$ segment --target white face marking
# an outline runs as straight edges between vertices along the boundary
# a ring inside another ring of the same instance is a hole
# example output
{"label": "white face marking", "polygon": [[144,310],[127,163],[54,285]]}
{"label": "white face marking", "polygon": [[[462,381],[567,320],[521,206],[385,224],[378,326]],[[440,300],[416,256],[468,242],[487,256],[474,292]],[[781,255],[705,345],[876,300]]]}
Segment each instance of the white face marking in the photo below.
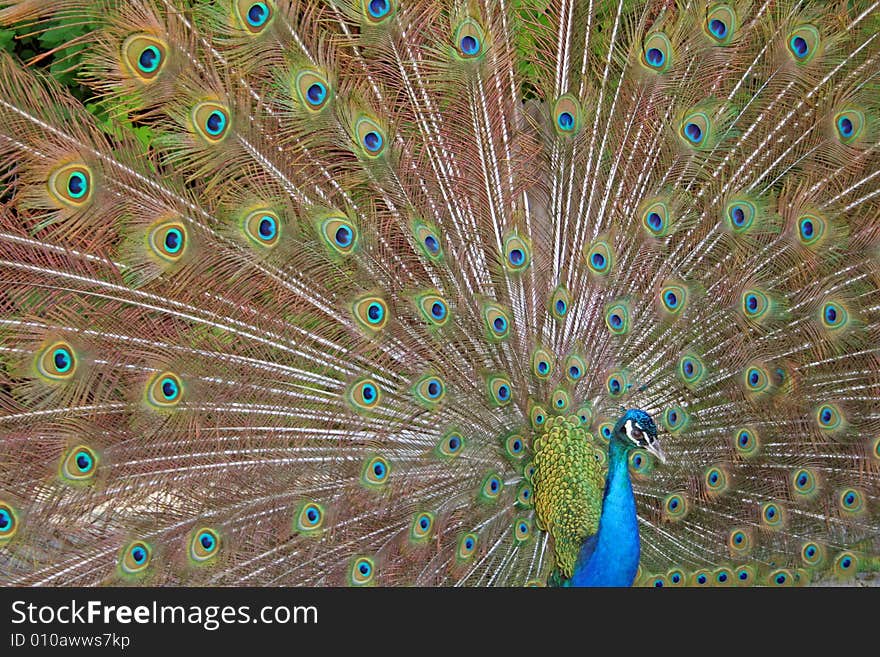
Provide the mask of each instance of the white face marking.
{"label": "white face marking", "polygon": [[661,462],[666,462],[666,457],[659,445],[659,441],[653,436],[644,430],[641,425],[628,419],[625,423],[625,431],[627,436],[636,446],[644,448],[649,452],[658,457]]}
{"label": "white face marking", "polygon": [[645,433],[642,427],[638,423],[634,423],[631,419],[625,422],[625,429],[627,437],[635,444],[640,446],[644,444],[645,440]]}

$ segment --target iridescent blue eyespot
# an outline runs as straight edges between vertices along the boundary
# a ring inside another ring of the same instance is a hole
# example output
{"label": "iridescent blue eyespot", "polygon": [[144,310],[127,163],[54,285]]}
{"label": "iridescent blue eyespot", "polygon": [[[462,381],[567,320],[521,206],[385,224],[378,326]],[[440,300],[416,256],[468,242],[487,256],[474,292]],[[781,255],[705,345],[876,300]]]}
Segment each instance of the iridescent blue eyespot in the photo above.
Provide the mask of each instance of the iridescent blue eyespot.
{"label": "iridescent blue eyespot", "polygon": [[183,246],[184,240],[183,236],[180,230],[175,228],[171,228],[165,233],[164,242],[165,248],[169,254],[175,254],[179,252]]}
{"label": "iridescent blue eyespot", "polygon": [[309,103],[315,106],[320,106],[325,100],[327,93],[326,86],[319,82],[315,82],[309,86],[306,93],[306,97]]}
{"label": "iridescent blue eyespot", "polygon": [[546,374],[549,370],[549,364],[545,361],[540,361],[537,366],[538,370],[541,374]]}
{"label": "iridescent blue eyespot", "polygon": [[445,304],[439,301],[435,301],[431,307],[431,313],[434,318],[438,320],[442,320],[446,316],[447,310]]}
{"label": "iridescent blue eyespot", "polygon": [[730,210],[729,214],[732,222],[735,226],[739,227],[743,227],[746,223],[747,218],[746,213],[742,207],[734,204]]}
{"label": "iridescent blue eyespot", "polygon": [[270,240],[274,238],[277,232],[277,223],[275,218],[265,214],[260,221],[258,231],[261,237],[267,240]]}
{"label": "iridescent blue eyespot", "polygon": [[606,264],[606,259],[604,255],[600,253],[593,253],[591,257],[591,261],[593,265],[597,269],[604,269]]}
{"label": "iridescent blue eyespot", "polygon": [[334,239],[337,245],[341,247],[347,247],[351,244],[353,236],[352,231],[346,226],[340,226],[337,230],[334,236]]}
{"label": "iridescent blue eyespot", "polygon": [[762,508],[761,516],[764,524],[771,528],[776,528],[782,525],[783,515],[782,508],[773,503],[766,503]]}
{"label": "iridescent blue eyespot", "polygon": [[646,61],[652,66],[656,68],[662,67],[665,61],[665,54],[658,48],[649,48],[645,55]]}
{"label": "iridescent blue eyespot", "polygon": [[78,469],[82,472],[87,472],[92,469],[93,464],[93,460],[90,454],[84,451],[79,451],[75,456],[75,461]]}
{"label": "iridescent blue eyespot", "polygon": [[647,222],[650,227],[655,231],[660,231],[663,226],[663,221],[660,215],[656,212],[650,212],[647,216]]}
{"label": "iridescent blue eyespot", "polygon": [[685,125],[684,132],[685,136],[694,144],[699,144],[703,138],[703,131],[698,124],[690,122]]}
{"label": "iridescent blue eyespot", "polygon": [[567,309],[566,304],[562,299],[556,301],[556,312],[560,315],[564,315]]}
{"label": "iridescent blue eyespot", "polygon": [[362,395],[365,401],[369,402],[373,400],[376,396],[376,392],[375,388],[370,384],[366,384],[368,385],[363,386]]}
{"label": "iridescent blue eyespot", "polygon": [[227,120],[225,115],[220,110],[214,110],[209,115],[205,123],[205,129],[210,135],[215,136],[219,135],[224,132]]}
{"label": "iridescent blue eyespot", "polygon": [[673,309],[678,306],[678,299],[676,294],[671,291],[667,291],[664,297],[665,302],[668,307]]}
{"label": "iridescent blue eyespot", "polygon": [[84,446],[73,447],[61,462],[59,472],[66,483],[76,485],[88,483],[92,481],[97,472],[97,466],[98,456],[91,448]]}
{"label": "iridescent blue eyespot", "polygon": [[432,235],[427,235],[424,239],[424,244],[427,249],[432,253],[437,253],[440,247],[439,243],[436,238]]}
{"label": "iridescent blue eyespot", "polygon": [[808,53],[808,45],[805,39],[800,36],[794,36],[790,42],[790,49],[798,58],[804,58]]}
{"label": "iridescent blue eyespot", "polygon": [[171,378],[164,378],[161,383],[161,388],[163,396],[168,400],[174,399],[178,394],[178,387],[176,382]]}
{"label": "iridescent blue eyespot", "polygon": [[251,4],[246,16],[247,22],[254,27],[261,27],[268,20],[270,13],[266,4],[262,2]]}
{"label": "iridescent blue eyespot", "polygon": [[499,316],[494,319],[493,324],[496,331],[500,333],[505,331],[507,327],[507,323],[505,319]]}
{"label": "iridescent blue eyespot", "polygon": [[814,225],[811,219],[807,218],[803,218],[800,223],[800,228],[801,234],[804,239],[808,241],[813,237],[814,233]]}
{"label": "iridescent blue eyespot", "polygon": [[498,387],[497,394],[500,400],[504,400],[508,399],[510,394],[509,388],[505,384]]}
{"label": "iridescent blue eyespot", "polygon": [[570,112],[561,112],[558,117],[557,121],[559,126],[562,130],[567,132],[572,130],[574,128],[575,122],[574,118]]}
{"label": "iridescent blue eyespot", "polygon": [[88,192],[88,182],[86,176],[82,173],[77,171],[71,174],[68,179],[67,188],[69,195],[74,199],[82,198]]}
{"label": "iridescent blue eyespot", "polygon": [[480,46],[478,39],[474,36],[470,35],[465,35],[460,41],[460,48],[463,53],[467,55],[473,55],[479,52]]}
{"label": "iridescent blue eyespot", "polygon": [[199,536],[198,540],[202,547],[207,550],[211,550],[215,543],[215,539],[210,533],[204,532]]}
{"label": "iridescent blue eyespot", "polygon": [[354,123],[354,131],[353,136],[358,147],[364,149],[357,154],[369,158],[378,158],[385,150],[384,137],[385,133],[378,123],[367,115],[361,113]]}
{"label": "iridescent blue eyespot", "polygon": [[724,22],[718,19],[714,19],[709,22],[709,28],[712,34],[719,39],[724,39],[727,35],[728,29]]}
{"label": "iridescent blue eyespot", "polygon": [[381,149],[383,142],[381,135],[375,131],[368,131],[363,139],[364,146],[371,152],[377,152]]}
{"label": "iridescent blue eyespot", "polygon": [[122,44],[122,64],[140,83],[149,83],[157,79],[167,59],[168,45],[161,39],[152,34],[144,33],[135,33],[128,36]]}
{"label": "iridescent blue eyespot", "polygon": [[823,324],[830,329],[839,329],[847,324],[848,315],[844,307],[834,302],[829,301],[824,304],[822,312]]}
{"label": "iridescent blue eyespot", "polygon": [[53,350],[53,362],[58,373],[65,374],[71,367],[73,362],[72,357],[68,349],[60,347]]}
{"label": "iridescent blue eyespot", "polygon": [[138,59],[138,68],[145,73],[152,73],[158,68],[161,62],[161,52],[157,47],[152,45],[146,47],[141,53]]}
{"label": "iridescent blue eyespot", "polygon": [[427,393],[429,398],[434,399],[438,398],[441,394],[443,390],[441,383],[437,379],[433,379],[428,382],[427,389]]}
{"label": "iridescent blue eyespot", "polygon": [[828,404],[819,405],[816,415],[820,428],[826,430],[832,431],[841,428],[844,423],[842,412],[836,405]]}
{"label": "iridescent blue eyespot", "polygon": [[525,257],[523,251],[520,249],[512,249],[509,254],[509,258],[512,265],[517,266],[521,265],[524,261]]}
{"label": "iridescent blue eyespot", "polygon": [[853,514],[861,513],[864,509],[864,497],[861,491],[853,488],[847,488],[839,493],[839,503],[842,510],[848,513]]}
{"label": "iridescent blue eyespot", "polygon": [[369,304],[367,311],[368,320],[371,324],[375,324],[381,322],[384,317],[384,309],[382,305],[376,302],[374,302]]}
{"label": "iridescent blue eyespot", "polygon": [[381,456],[375,456],[366,462],[362,471],[361,482],[366,487],[374,490],[383,487],[388,481],[391,468],[391,463]]}
{"label": "iridescent blue eyespot", "polygon": [[438,445],[438,450],[441,456],[447,457],[456,456],[463,446],[463,440],[458,432],[453,431],[448,433],[442,437]]}
{"label": "iridescent blue eyespot", "polygon": [[770,390],[770,376],[765,368],[761,365],[754,365],[746,369],[744,380],[745,385],[749,392],[754,394],[765,393]]}
{"label": "iridescent blue eyespot", "polygon": [[373,18],[380,19],[386,16],[389,12],[391,8],[388,0],[370,0],[368,7],[368,11]]}

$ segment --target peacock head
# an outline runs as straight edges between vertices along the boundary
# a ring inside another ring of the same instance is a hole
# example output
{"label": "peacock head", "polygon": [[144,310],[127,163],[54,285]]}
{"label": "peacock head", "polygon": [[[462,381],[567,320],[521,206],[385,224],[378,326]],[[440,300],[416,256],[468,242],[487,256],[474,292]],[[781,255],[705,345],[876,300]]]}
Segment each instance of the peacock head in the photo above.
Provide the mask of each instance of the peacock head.
{"label": "peacock head", "polygon": [[630,449],[635,447],[642,448],[653,454],[662,462],[666,463],[666,457],[661,448],[659,443],[657,427],[649,414],[641,409],[628,409],[616,423],[613,433],[614,438],[622,442]]}

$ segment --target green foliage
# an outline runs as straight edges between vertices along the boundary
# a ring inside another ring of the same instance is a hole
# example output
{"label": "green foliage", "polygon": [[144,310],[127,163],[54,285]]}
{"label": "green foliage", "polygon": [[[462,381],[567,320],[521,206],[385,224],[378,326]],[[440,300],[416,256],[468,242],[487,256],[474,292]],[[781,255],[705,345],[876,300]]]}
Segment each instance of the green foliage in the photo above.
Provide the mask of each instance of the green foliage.
{"label": "green foliage", "polygon": [[86,22],[71,23],[56,19],[37,29],[30,25],[17,25],[10,29],[0,29],[0,49],[13,54],[22,61],[42,70],[67,89],[72,95],[83,103],[87,111],[94,116],[98,125],[104,132],[117,138],[126,133],[135,138],[147,152],[154,138],[154,131],[147,126],[135,124],[126,118],[111,114],[105,105],[95,98],[91,90],[76,78],[88,41],[76,42],[95,30],[95,25]]}

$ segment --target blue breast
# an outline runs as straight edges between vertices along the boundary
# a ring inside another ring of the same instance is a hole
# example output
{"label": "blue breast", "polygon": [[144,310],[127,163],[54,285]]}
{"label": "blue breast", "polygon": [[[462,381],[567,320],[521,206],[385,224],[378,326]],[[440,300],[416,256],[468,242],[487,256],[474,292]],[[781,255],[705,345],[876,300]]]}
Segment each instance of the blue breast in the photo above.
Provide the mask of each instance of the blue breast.
{"label": "blue breast", "polygon": [[597,534],[587,539],[581,549],[572,578],[566,582],[566,586],[607,587],[627,587],[632,585],[638,569],[640,550],[638,524],[634,496],[630,479],[625,447],[612,438],[609,450],[609,466],[602,510]]}

